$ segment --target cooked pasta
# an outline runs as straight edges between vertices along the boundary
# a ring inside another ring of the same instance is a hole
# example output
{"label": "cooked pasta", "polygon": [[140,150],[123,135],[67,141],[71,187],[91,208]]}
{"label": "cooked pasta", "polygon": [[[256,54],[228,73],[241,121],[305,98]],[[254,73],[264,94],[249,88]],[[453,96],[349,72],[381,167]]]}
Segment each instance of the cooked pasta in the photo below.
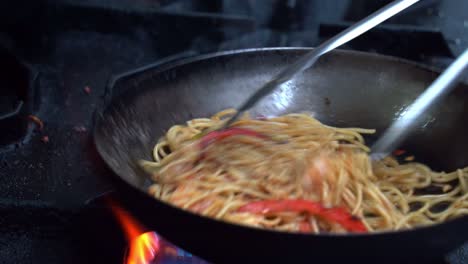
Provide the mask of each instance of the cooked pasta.
{"label": "cooked pasta", "polygon": [[365,144],[363,135],[374,133],[373,129],[329,127],[321,123],[308,114],[298,113],[270,118],[253,119],[246,115],[224,130],[216,130],[235,110],[225,110],[209,118],[190,119],[185,125],[174,125],[158,142],[153,150],[154,161],[140,161],[143,168],[151,174],[154,182],[149,189],[150,194],[159,199],[186,210],[224,221],[262,228],[296,232],[317,233],[331,232],[336,233],[396,230],[439,223],[449,219],[468,214],[468,167],[448,173],[432,171],[428,166],[414,162],[399,163],[396,158],[391,156],[379,161],[372,161],[368,155],[369,149]]}

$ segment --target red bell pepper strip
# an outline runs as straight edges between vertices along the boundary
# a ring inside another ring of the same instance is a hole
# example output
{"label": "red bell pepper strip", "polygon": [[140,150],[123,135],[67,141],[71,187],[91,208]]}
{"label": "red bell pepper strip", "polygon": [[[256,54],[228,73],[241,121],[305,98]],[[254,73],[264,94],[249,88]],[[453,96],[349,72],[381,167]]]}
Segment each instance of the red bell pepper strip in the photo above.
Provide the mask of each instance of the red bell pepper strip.
{"label": "red bell pepper strip", "polygon": [[237,135],[242,135],[256,137],[261,138],[265,138],[267,137],[262,134],[257,132],[249,129],[235,127],[231,127],[231,128],[224,129],[222,130],[218,130],[210,132],[202,137],[199,144],[203,148],[209,145],[210,143],[221,140],[225,138]]}
{"label": "red bell pepper strip", "polygon": [[310,223],[306,220],[299,222],[299,231],[305,233],[310,233],[312,229],[312,227]]}
{"label": "red bell pepper strip", "polygon": [[365,232],[368,230],[360,219],[352,215],[344,208],[326,208],[319,203],[301,199],[294,200],[267,200],[252,202],[240,207],[237,212],[248,212],[258,214],[276,213],[288,211],[297,212],[305,212],[322,218],[331,222],[338,223],[348,231],[355,232]]}

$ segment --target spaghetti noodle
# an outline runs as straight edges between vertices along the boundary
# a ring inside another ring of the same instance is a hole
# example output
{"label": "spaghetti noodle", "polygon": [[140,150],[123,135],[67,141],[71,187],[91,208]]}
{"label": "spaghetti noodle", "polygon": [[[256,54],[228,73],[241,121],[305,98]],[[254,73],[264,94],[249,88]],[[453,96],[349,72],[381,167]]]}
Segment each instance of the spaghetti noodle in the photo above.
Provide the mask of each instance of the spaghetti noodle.
{"label": "spaghetti noodle", "polygon": [[307,114],[292,114],[271,118],[252,119],[247,114],[226,130],[216,130],[235,110],[225,110],[209,118],[201,118],[188,121],[186,125],[174,125],[158,142],[154,148],[154,161],[141,161],[142,168],[151,173],[154,182],[149,189],[150,195],[186,210],[225,221],[268,229],[313,233],[333,232],[337,233],[394,230],[439,223],[449,219],[468,214],[468,167],[448,173],[432,171],[428,166],[414,162],[400,164],[395,157],[388,157],[380,161],[371,161],[362,135],[374,133],[372,129],[352,128],[339,128],[327,126]]}

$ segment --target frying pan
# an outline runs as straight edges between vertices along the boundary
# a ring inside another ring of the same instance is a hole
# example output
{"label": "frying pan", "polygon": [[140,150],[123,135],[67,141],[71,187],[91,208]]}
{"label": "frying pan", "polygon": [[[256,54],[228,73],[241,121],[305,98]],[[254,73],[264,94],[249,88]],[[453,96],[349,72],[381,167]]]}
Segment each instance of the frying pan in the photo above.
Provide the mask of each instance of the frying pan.
{"label": "frying pan", "polygon": [[[309,49],[285,48],[271,48],[223,52],[170,62],[154,67],[149,66],[121,76],[112,82],[113,93],[118,94],[101,114],[95,127],[94,136],[97,150],[109,167],[113,170],[123,205],[145,225],[182,248],[209,261],[226,263],[267,262],[325,262],[354,261],[364,263],[440,261],[442,256],[468,240],[468,217],[460,218],[438,225],[404,231],[357,235],[336,235],[332,234],[312,235],[263,230],[227,223],[196,215],[155,199],[145,193],[150,182],[134,163],[138,159],[151,159],[152,149],[157,140],[172,125],[184,122],[192,118],[209,116],[223,109],[240,105],[255,89],[268,80],[283,67],[295,60]],[[261,102],[250,112],[254,115],[274,116],[287,113],[304,111],[313,112],[318,119],[328,125],[373,128],[381,132],[437,77],[437,72],[414,63],[390,57],[366,53],[338,50],[320,59],[317,64],[281,87]],[[419,120],[418,126],[403,145],[420,160],[439,170],[450,170],[468,165],[468,128],[467,85],[461,84],[454,92]],[[370,137],[368,143],[375,139]]]}

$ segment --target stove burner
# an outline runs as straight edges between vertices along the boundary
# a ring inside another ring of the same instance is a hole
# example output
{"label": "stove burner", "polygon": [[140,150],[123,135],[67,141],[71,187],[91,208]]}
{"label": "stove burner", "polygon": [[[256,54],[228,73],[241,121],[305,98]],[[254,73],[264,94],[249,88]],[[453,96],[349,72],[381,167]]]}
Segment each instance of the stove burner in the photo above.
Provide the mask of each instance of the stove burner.
{"label": "stove burner", "polygon": [[119,199],[117,194],[113,192],[107,192],[87,202],[86,210],[81,213],[81,219],[78,224],[79,234],[75,234],[81,238],[81,245],[86,248],[90,259],[97,263],[113,263],[134,264],[181,264],[185,263],[189,264],[207,264],[209,263],[179,248],[166,240],[154,231],[148,230],[143,226],[124,209],[119,206]]}
{"label": "stove burner", "polygon": [[154,231],[144,233],[139,236],[128,246],[126,250],[123,264],[165,264],[174,263],[181,264],[185,263],[198,264],[208,264],[208,263],[177,247],[163,239]]}

